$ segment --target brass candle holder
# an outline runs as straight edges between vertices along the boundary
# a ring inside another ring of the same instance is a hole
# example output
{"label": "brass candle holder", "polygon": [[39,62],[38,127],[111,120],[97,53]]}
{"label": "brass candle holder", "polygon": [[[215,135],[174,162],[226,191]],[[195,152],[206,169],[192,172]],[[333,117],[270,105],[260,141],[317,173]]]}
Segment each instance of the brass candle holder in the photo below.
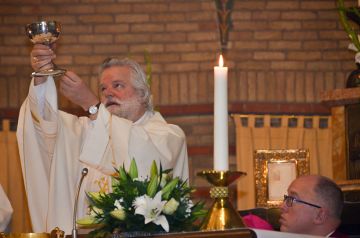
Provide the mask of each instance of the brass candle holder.
{"label": "brass candle holder", "polygon": [[199,172],[197,175],[206,179],[213,186],[210,190],[210,197],[214,199],[214,201],[207,215],[202,224],[200,229],[209,231],[212,230],[224,230],[234,228],[245,228],[247,227],[244,223],[240,215],[236,210],[231,203],[229,199],[228,192],[228,186],[237,179],[241,176],[246,175],[246,172],[234,171],[221,171],[210,170]]}

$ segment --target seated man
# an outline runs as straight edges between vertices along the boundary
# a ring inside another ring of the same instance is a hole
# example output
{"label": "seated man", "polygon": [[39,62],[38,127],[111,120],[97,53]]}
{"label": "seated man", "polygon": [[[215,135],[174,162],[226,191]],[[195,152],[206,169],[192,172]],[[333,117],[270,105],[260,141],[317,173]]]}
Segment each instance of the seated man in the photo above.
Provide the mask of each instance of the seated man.
{"label": "seated man", "polygon": [[302,176],[294,180],[290,185],[288,189],[288,195],[284,195],[284,202],[281,208],[280,224],[281,224],[280,230],[285,232],[305,234],[330,237],[347,237],[336,231],[341,222],[341,215],[343,207],[343,195],[340,189],[331,179],[317,175],[311,175],[307,176]]}
{"label": "seated man", "polygon": [[5,231],[10,221],[12,216],[13,210],[9,201],[0,183],[0,232],[1,232]]}

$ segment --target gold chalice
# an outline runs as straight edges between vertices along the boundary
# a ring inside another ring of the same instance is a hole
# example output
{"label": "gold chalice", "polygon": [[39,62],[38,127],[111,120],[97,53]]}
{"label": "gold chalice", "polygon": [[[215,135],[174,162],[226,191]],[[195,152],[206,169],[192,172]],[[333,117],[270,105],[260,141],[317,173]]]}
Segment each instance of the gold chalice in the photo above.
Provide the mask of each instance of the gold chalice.
{"label": "gold chalice", "polygon": [[[40,43],[41,44],[49,45],[53,43],[57,40],[58,40],[61,30],[61,24],[55,21],[40,21],[42,22],[37,22],[26,25],[26,33],[32,43],[36,44]],[[58,76],[62,75],[67,71],[59,68],[55,65],[56,64],[52,62],[53,66],[55,66],[51,69],[43,70],[37,72],[33,72],[32,75],[36,77],[41,76]]]}

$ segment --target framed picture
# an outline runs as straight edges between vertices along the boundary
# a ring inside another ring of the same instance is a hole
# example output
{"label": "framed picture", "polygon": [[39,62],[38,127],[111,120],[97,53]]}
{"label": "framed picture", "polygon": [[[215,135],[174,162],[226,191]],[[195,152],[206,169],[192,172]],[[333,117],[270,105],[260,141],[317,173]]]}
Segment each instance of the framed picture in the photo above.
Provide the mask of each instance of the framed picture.
{"label": "framed picture", "polygon": [[255,180],[255,187],[256,207],[269,207],[280,206],[283,200],[283,196],[287,193],[287,188],[293,180],[299,176],[309,174],[309,151],[305,149],[291,149],[287,150],[254,150]]}

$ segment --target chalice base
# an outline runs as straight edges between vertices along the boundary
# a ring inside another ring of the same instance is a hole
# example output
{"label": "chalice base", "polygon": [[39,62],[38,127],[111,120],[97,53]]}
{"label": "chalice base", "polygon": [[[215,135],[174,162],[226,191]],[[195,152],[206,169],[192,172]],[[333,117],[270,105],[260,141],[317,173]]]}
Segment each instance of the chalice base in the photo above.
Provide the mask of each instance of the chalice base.
{"label": "chalice base", "polygon": [[246,175],[246,172],[236,171],[225,171],[208,170],[197,173],[198,175],[206,179],[213,186],[210,190],[210,197],[214,199],[214,201],[208,213],[201,226],[200,230],[223,230],[235,228],[247,228],[242,219],[240,215],[233,206],[230,201],[228,195],[228,186],[237,179],[242,176]]}
{"label": "chalice base", "polygon": [[209,211],[208,215],[205,219],[200,229],[203,230],[223,230],[235,228],[247,228],[241,217],[229,201],[228,198],[216,198]]}
{"label": "chalice base", "polygon": [[30,75],[33,77],[52,76],[54,77],[63,75],[66,71],[67,70],[56,68],[56,69],[52,69],[36,72],[34,72]]}

